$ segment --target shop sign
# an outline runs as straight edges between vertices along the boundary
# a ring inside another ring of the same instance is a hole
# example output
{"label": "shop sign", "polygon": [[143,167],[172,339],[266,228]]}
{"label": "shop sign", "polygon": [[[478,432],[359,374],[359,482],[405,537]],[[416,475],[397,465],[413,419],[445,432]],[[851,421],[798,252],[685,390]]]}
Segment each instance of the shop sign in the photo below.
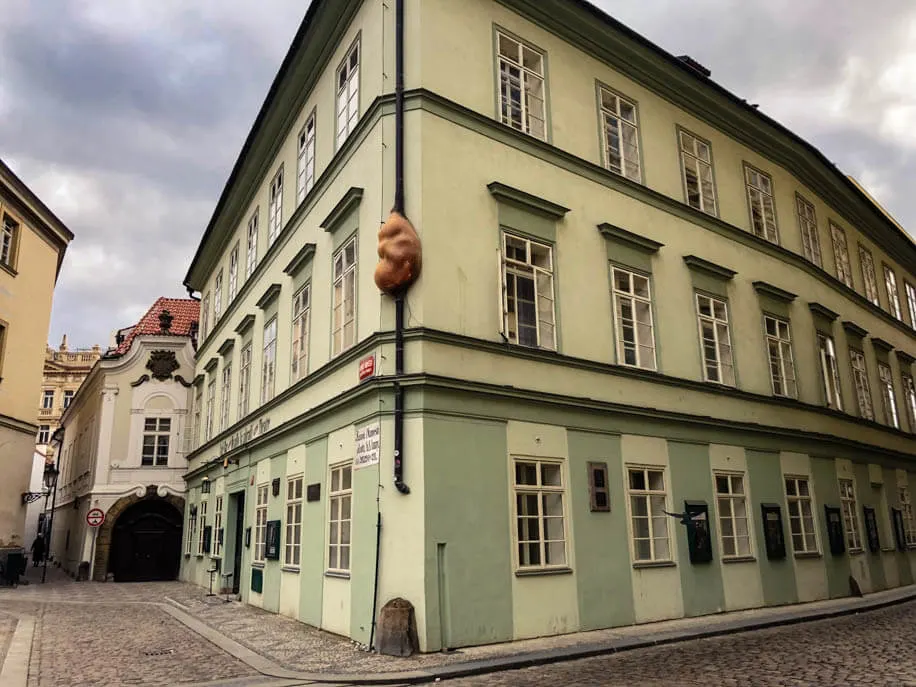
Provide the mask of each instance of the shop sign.
{"label": "shop sign", "polygon": [[258,420],[239,430],[220,443],[220,452],[225,453],[246,444],[270,430],[270,418],[264,418]]}

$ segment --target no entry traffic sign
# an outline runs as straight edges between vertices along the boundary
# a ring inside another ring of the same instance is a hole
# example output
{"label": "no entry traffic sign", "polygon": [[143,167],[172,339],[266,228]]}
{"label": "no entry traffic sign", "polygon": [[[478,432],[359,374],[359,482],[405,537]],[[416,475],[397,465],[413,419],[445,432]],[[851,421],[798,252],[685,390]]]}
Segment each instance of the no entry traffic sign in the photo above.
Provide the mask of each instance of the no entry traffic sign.
{"label": "no entry traffic sign", "polygon": [[99,527],[104,523],[105,515],[101,509],[97,508],[91,508],[86,515],[86,522],[91,527]]}

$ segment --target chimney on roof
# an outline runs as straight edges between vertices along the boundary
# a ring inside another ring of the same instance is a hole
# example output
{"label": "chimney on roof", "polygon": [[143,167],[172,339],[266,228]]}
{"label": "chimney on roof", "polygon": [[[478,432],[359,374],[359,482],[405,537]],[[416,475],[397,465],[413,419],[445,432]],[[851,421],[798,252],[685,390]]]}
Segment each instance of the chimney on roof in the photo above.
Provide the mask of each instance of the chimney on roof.
{"label": "chimney on roof", "polygon": [[711,78],[711,71],[688,55],[682,55],[677,58],[685,63],[685,64],[698,73],[707,78]]}
{"label": "chimney on roof", "polygon": [[60,345],[60,352],[67,352],[68,348],[67,340],[67,336],[68,335],[64,334]]}
{"label": "chimney on roof", "polygon": [[172,324],[173,318],[169,311],[164,309],[160,313],[159,317],[160,327],[162,333],[168,333],[170,329]]}

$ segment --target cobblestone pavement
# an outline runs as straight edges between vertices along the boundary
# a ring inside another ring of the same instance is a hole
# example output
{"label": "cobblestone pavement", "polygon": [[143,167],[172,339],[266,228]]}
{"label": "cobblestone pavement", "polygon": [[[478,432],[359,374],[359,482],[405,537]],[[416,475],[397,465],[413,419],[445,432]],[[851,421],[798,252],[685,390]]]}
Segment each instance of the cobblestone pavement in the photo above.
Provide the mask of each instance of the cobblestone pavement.
{"label": "cobblestone pavement", "polygon": [[443,687],[531,687],[535,686],[594,687],[742,687],[797,686],[840,687],[916,685],[916,604],[907,604],[869,613],[724,637],[686,642],[672,645],[464,679],[442,681]]}
{"label": "cobblestone pavement", "polygon": [[0,665],[1,667],[17,624],[17,619],[0,611]]}

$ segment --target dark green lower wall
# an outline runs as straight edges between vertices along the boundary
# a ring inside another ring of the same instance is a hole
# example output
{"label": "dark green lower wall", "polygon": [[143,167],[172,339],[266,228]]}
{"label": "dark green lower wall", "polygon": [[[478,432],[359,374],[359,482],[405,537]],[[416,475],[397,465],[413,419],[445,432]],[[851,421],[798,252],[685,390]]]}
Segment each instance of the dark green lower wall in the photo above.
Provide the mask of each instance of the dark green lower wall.
{"label": "dark green lower wall", "polygon": [[818,529],[825,568],[827,573],[828,593],[831,598],[849,596],[850,592],[849,578],[851,571],[848,551],[838,555],[831,554],[826,519],[825,506],[841,508],[836,462],[832,459],[811,457],[811,472],[813,480],[817,510],[814,514]]}

